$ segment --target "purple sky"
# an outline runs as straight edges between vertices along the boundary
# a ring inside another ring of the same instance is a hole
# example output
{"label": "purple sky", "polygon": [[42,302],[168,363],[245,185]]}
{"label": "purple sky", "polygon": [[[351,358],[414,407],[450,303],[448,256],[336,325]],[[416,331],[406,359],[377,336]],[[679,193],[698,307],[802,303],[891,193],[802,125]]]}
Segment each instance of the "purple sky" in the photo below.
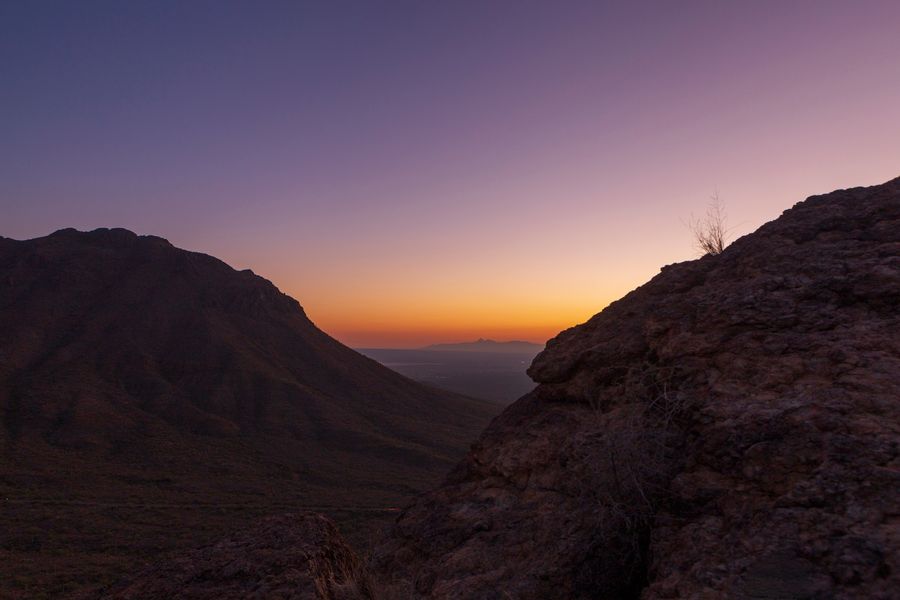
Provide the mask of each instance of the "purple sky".
{"label": "purple sky", "polygon": [[485,336],[542,340],[586,318],[654,274],[660,266],[694,256],[684,220],[703,211],[709,195],[718,190],[737,235],[747,233],[809,194],[881,182],[900,174],[900,2],[426,2],[6,2],[0,3],[0,235],[22,239],[66,227],[122,226],[218,256],[238,268],[251,267],[297,298],[323,329],[352,345],[410,345]]}

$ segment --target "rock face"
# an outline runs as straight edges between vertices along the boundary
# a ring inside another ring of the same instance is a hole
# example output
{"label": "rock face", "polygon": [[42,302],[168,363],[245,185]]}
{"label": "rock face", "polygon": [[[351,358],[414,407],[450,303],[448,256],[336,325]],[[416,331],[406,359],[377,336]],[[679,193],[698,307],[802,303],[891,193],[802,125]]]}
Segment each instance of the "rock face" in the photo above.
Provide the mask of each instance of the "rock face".
{"label": "rock face", "polygon": [[438,488],[406,509],[371,561],[372,570],[399,593],[422,598],[884,598],[896,597],[900,582],[900,178],[880,186],[846,190],[809,198],[717,255],[664,268],[658,276],[578,327],[560,333],[535,360],[529,373],[540,385],[494,420],[467,457]]}
{"label": "rock face", "polygon": [[187,552],[158,565],[146,568],[129,581],[99,594],[105,600],[154,600],[164,598],[182,598],[194,600],[242,600],[250,598],[296,600],[336,600],[368,597],[369,592],[366,581],[361,577],[359,559],[343,540],[332,523],[322,516],[313,514],[287,515],[268,518],[219,542]]}

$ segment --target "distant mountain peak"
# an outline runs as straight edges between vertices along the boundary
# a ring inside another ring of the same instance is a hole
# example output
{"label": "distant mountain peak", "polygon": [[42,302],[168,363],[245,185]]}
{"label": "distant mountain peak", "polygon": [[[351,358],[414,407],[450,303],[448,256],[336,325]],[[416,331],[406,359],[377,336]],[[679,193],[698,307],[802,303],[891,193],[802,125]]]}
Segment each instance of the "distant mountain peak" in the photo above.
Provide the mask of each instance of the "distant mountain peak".
{"label": "distant mountain peak", "polygon": [[518,353],[525,354],[532,353],[536,354],[543,349],[543,345],[520,340],[504,341],[496,341],[492,339],[483,338],[479,338],[472,342],[446,343],[433,344],[422,348],[422,350],[439,351],[484,352],[513,353]]}

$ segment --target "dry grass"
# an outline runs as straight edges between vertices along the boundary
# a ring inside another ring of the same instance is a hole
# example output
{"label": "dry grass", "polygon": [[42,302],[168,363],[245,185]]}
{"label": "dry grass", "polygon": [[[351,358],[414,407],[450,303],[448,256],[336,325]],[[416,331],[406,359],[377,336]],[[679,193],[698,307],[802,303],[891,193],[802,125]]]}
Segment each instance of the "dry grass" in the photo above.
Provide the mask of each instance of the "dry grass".
{"label": "dry grass", "polygon": [[322,600],[407,600],[412,597],[413,593],[406,582],[385,583],[373,577],[366,569],[366,560],[349,566],[344,572],[342,580],[337,582],[316,579],[316,585],[317,593]]}
{"label": "dry grass", "polygon": [[727,244],[726,240],[728,232],[726,225],[727,215],[717,193],[712,196],[704,217],[700,218],[692,217],[688,224],[689,229],[693,235],[696,248],[703,255],[717,255],[723,252]]}
{"label": "dry grass", "polygon": [[650,530],[660,503],[665,501],[669,482],[673,474],[682,438],[678,423],[687,410],[687,399],[679,390],[679,373],[677,369],[647,362],[629,367],[609,395],[618,399],[615,403],[601,402],[597,403],[598,433],[585,439],[582,451],[589,474],[588,479],[598,483],[591,493],[600,516],[601,530],[598,537],[605,548],[615,548],[611,558],[599,565],[598,579],[606,581],[614,579],[635,584],[643,579]]}

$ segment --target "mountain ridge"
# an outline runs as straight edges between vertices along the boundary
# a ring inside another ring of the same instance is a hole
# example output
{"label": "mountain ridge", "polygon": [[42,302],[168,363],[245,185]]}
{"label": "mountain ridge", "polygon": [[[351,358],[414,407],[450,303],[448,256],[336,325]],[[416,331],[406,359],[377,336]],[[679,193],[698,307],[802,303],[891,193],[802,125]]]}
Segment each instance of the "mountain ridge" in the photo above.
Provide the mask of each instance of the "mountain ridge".
{"label": "mountain ridge", "polygon": [[[12,533],[10,566],[39,578],[49,576],[27,560],[31,527],[44,527],[48,502],[57,503],[67,545],[83,543],[75,523],[95,518],[98,530],[113,530],[141,520],[133,514],[109,524],[106,516],[84,517],[85,507],[101,502],[129,512],[132,505],[234,506],[238,521],[283,505],[389,508],[435,480],[464,453],[469,443],[497,410],[493,404],[422,386],[349,349],[314,326],[297,301],[282,293],[269,281],[204,254],[181,250],[155,236],[139,236],[123,229],[99,229],[88,233],[66,228],[43,238],[0,241],[0,445],[6,458],[0,465],[0,495],[9,499],[4,528]],[[156,549],[167,547],[168,522],[196,516],[175,507],[157,524],[142,530]],[[83,549],[100,573],[105,562],[125,559],[101,546]],[[220,514],[202,514],[197,533],[221,527],[226,519]],[[170,543],[186,545],[194,535],[184,530]],[[121,535],[134,552],[140,542],[132,532]],[[51,575],[60,578],[76,562],[68,562]],[[50,551],[66,552],[50,541]]]}

